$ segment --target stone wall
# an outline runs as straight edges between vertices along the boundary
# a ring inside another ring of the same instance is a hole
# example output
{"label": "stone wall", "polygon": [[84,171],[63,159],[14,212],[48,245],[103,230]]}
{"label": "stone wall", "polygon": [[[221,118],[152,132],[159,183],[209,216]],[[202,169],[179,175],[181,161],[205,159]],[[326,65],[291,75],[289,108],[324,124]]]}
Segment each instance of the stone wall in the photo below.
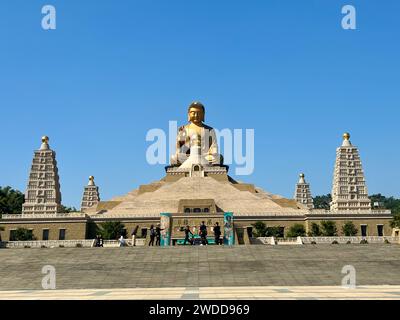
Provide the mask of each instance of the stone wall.
{"label": "stone wall", "polygon": [[59,229],[65,229],[65,240],[69,240],[86,239],[87,232],[86,221],[68,222],[26,222],[20,221],[18,222],[0,221],[0,225],[6,230],[0,232],[2,241],[10,241],[10,231],[15,230],[19,228],[25,228],[32,231],[34,237],[38,240],[43,240],[43,230],[48,228],[49,232],[49,240],[59,240]]}
{"label": "stone wall", "polygon": [[[103,218],[88,220],[84,219],[70,220],[64,220],[28,221],[20,220],[16,219],[12,220],[0,220],[0,226],[4,226],[5,230],[0,232],[1,237],[3,241],[8,241],[10,236],[10,230],[15,230],[18,228],[23,228],[32,229],[33,233],[37,240],[43,240],[43,229],[49,229],[49,240],[59,240],[59,229],[66,229],[65,240],[88,239],[93,239],[96,234],[96,229],[103,221],[121,221],[125,226],[127,237],[129,238],[133,229],[139,224],[138,237],[147,230],[147,236],[151,225],[155,226],[161,221],[158,219],[136,219],[132,218],[126,219],[114,219],[110,217],[109,219]],[[289,231],[290,227],[296,224],[303,224],[307,232],[311,227],[314,222],[320,224],[322,220],[331,220],[335,221],[339,236],[343,235],[341,228],[348,221],[352,221],[358,229],[358,236],[361,236],[361,225],[367,225],[367,236],[378,236],[377,224],[383,225],[383,236],[391,236],[393,232],[389,224],[390,219],[386,218],[372,217],[368,218],[364,217],[337,217],[333,216],[319,217],[310,217],[299,216],[297,217],[278,217],[263,219],[236,217],[234,219],[235,228],[243,228],[246,234],[247,228],[252,228],[257,221],[263,221],[269,227],[284,227],[285,234]],[[212,234],[210,227],[217,221],[223,226],[223,214],[217,216],[204,215],[204,217],[174,216],[172,226],[173,237],[183,237],[184,233],[178,229],[187,223],[191,226],[199,226],[201,221],[205,221],[208,226],[209,234]]]}
{"label": "stone wall", "polygon": [[[378,232],[377,225],[383,225],[383,236],[392,236],[392,229],[389,222],[390,220],[386,219],[382,219],[376,218],[372,219],[358,218],[360,219],[355,218],[351,218],[341,219],[335,218],[334,220],[336,224],[337,231],[339,236],[343,236],[342,227],[346,222],[352,221],[358,230],[358,236],[361,236],[361,225],[367,225],[367,236],[378,236]],[[311,228],[312,223],[316,223],[320,225],[320,221],[328,219],[308,219],[306,222],[306,227],[307,233]]]}
{"label": "stone wall", "polygon": [[[339,236],[344,235],[342,231],[342,227],[347,221],[352,221],[359,231],[357,235],[361,236],[361,225],[367,225],[367,236],[378,236],[377,225],[383,225],[383,236],[392,236],[392,229],[390,226],[390,219],[382,218],[368,218],[370,219],[362,218],[340,218],[331,219],[336,222],[336,226]],[[263,219],[257,220],[248,220],[244,221],[237,218],[235,220],[235,227],[245,228],[249,227],[253,228],[253,226],[257,221],[261,221],[265,223],[267,227],[275,227],[279,226],[284,228],[285,235],[294,224],[302,224],[305,228],[307,233],[311,228],[311,224],[316,223],[320,225],[321,221],[326,220],[332,220],[327,218],[309,218],[305,221],[303,217],[299,217],[298,219],[290,220]]]}

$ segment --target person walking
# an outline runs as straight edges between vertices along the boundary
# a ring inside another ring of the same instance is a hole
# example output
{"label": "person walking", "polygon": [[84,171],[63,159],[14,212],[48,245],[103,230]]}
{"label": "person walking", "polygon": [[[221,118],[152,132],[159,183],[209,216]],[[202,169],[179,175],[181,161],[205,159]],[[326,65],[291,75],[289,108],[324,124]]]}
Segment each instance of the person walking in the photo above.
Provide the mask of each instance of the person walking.
{"label": "person walking", "polygon": [[207,236],[207,228],[204,221],[202,221],[202,224],[200,226],[200,233],[201,241],[202,245],[208,245]]}
{"label": "person walking", "polygon": [[185,233],[185,237],[183,245],[187,245],[186,244],[188,241],[191,245],[192,243],[192,239],[189,238],[189,235],[191,235],[193,239],[194,234],[190,231],[190,227],[187,225],[184,231]]}
{"label": "person walking", "polygon": [[154,242],[156,235],[156,231],[153,224],[152,226],[151,224],[150,229],[150,239],[149,246],[154,246]]}
{"label": "person walking", "polygon": [[99,247],[104,247],[104,240],[102,235],[100,235],[99,240]]}
{"label": "person walking", "polygon": [[119,245],[120,247],[124,247],[126,244],[126,242],[123,236],[121,235],[118,241],[119,241]]}
{"label": "person walking", "polygon": [[136,246],[136,238],[139,227],[139,225],[137,225],[133,230],[131,234],[132,238],[132,246]]}
{"label": "person walking", "polygon": [[216,245],[220,245],[221,243],[220,237],[221,235],[221,229],[218,222],[216,222],[213,228],[214,233],[215,243]]}

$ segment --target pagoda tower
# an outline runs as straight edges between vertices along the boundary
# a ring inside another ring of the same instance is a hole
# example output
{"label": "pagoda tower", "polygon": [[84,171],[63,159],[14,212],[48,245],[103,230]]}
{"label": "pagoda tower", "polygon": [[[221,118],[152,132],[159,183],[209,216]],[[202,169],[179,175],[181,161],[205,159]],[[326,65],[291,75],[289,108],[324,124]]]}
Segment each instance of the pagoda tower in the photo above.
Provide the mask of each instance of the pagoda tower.
{"label": "pagoda tower", "polygon": [[85,210],[97,205],[99,203],[100,199],[99,190],[98,186],[95,185],[94,178],[95,177],[91,176],[90,175],[88,185],[84,187],[84,190],[81,205],[81,211],[84,212]]}
{"label": "pagoda tower", "polygon": [[343,136],[343,144],[337,149],[333,183],[331,209],[331,211],[344,211],[348,210],[357,211],[371,210],[371,202],[369,198],[363,170],[358,148],[350,143],[350,134],[346,132]]}
{"label": "pagoda tower", "polygon": [[25,194],[25,201],[22,208],[22,214],[55,214],[61,211],[61,196],[59,178],[55,151],[51,150],[49,144],[49,138],[44,136],[39,150],[34,151],[34,157],[32,163],[27,190]]}
{"label": "pagoda tower", "polygon": [[301,173],[299,177],[300,177],[298,182],[296,185],[295,193],[294,198],[297,202],[304,205],[309,209],[314,209],[313,199],[312,197],[310,188],[310,184],[305,181],[305,177],[304,173]]}

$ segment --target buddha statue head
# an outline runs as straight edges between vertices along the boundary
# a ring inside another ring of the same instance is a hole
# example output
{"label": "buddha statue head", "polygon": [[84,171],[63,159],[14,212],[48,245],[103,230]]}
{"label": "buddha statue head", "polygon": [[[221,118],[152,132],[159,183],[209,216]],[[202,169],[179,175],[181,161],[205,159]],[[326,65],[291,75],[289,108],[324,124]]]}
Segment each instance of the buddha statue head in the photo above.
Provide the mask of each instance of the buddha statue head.
{"label": "buddha statue head", "polygon": [[188,111],[188,121],[197,125],[202,125],[205,119],[205,110],[204,105],[199,102],[194,102],[189,106]]}

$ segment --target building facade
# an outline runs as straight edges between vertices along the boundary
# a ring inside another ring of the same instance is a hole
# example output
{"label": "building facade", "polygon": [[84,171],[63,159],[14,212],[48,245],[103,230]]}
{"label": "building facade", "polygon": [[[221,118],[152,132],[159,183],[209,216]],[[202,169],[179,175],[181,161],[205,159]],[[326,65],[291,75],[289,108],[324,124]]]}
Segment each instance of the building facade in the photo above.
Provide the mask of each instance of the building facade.
{"label": "building facade", "polygon": [[302,174],[297,184],[294,199],[289,199],[268,192],[256,186],[236,181],[228,174],[229,168],[221,163],[209,165],[204,162],[198,163],[190,156],[190,165],[177,165],[166,167],[165,176],[158,181],[143,185],[123,196],[116,197],[107,201],[100,201],[99,190],[92,176],[84,189],[81,212],[61,213],[61,196],[55,152],[49,148],[47,136],[43,138],[41,148],[35,152],[28,184],[26,201],[21,215],[4,215],[0,223],[4,228],[1,234],[3,240],[12,240],[16,229],[22,227],[31,230],[36,240],[61,240],[90,239],[95,237],[98,228],[104,221],[121,221],[125,226],[127,236],[139,225],[139,237],[148,237],[150,226],[161,222],[161,215],[168,213],[169,218],[168,227],[171,244],[184,237],[184,228],[188,225],[195,234],[202,221],[211,229],[217,221],[221,226],[226,225],[224,214],[232,212],[232,225],[237,243],[244,245],[253,232],[253,224],[262,220],[268,227],[281,227],[285,235],[293,224],[302,224],[308,233],[311,229],[311,225],[323,221],[335,221],[339,235],[344,224],[351,221],[355,224],[361,236],[389,236],[393,233],[390,223],[392,216],[390,210],[372,210],[368,194],[358,149],[350,143],[349,135],[345,133],[342,145],[337,150],[336,162],[334,172],[331,210],[314,209],[310,187]]}

